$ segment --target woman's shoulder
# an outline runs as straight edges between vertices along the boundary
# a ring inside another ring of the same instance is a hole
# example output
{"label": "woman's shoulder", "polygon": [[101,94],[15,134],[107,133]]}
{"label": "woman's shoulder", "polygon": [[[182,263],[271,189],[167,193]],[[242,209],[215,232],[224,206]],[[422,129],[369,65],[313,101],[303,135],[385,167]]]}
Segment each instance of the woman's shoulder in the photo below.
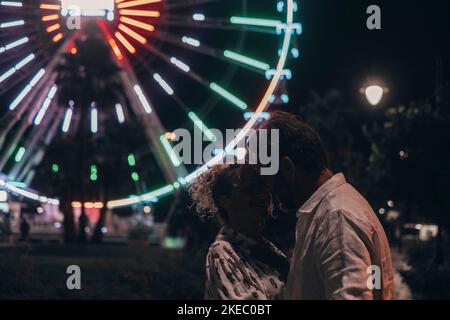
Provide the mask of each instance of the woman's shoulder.
{"label": "woman's shoulder", "polygon": [[221,239],[216,239],[210,246],[207,254],[213,258],[218,257],[228,257],[237,256],[237,254],[232,244],[228,241]]}

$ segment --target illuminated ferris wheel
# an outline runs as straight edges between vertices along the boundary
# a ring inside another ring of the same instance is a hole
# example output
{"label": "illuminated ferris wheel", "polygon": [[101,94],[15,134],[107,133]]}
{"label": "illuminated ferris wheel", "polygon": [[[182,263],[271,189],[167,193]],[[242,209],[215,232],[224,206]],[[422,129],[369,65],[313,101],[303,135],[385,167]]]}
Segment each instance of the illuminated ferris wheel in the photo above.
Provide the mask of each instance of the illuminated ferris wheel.
{"label": "illuminated ferris wheel", "polygon": [[[132,196],[127,195],[106,199],[109,209],[155,201],[171,194],[193,180],[216,159],[197,168],[185,167],[172,150],[171,133],[178,128],[202,131],[205,136],[213,138],[209,127],[222,128],[245,128],[238,137],[223,150],[230,153],[255,123],[266,116],[265,111],[274,103],[287,103],[289,98],[283,90],[285,83],[293,75],[287,65],[288,60],[300,57],[295,38],[302,32],[301,25],[294,19],[299,5],[292,0],[24,0],[20,1],[0,1],[0,173],[0,188],[43,203],[58,203],[58,201],[27,189],[35,177],[35,168],[39,166],[53,140],[65,135],[77,139],[75,131],[86,131],[89,136],[99,135],[113,126],[119,126],[132,118],[139,122],[145,137],[145,144],[151,147],[153,157],[164,178],[164,184],[152,185]],[[91,83],[99,82],[88,77],[93,69],[102,71],[99,86],[105,89],[103,93]],[[94,165],[86,165],[92,180],[96,179],[98,168]],[[130,153],[125,160],[131,167],[135,166],[136,156]],[[132,180],[139,181],[139,174],[132,172]],[[93,38],[101,40],[101,45],[94,44]],[[81,96],[90,98],[84,102]],[[107,61],[110,57],[114,66]]]}

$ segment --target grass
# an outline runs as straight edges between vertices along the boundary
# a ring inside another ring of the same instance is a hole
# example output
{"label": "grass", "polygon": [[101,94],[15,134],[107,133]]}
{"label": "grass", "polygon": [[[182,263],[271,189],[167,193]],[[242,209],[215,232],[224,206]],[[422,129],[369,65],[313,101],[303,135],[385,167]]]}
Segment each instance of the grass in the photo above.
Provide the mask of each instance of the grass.
{"label": "grass", "polygon": [[[33,245],[23,244],[14,248],[0,248],[0,299],[154,299],[199,299],[203,298],[204,276],[204,252],[173,251],[155,247],[125,246],[97,246]],[[81,278],[82,290],[68,290],[66,286],[67,277],[66,270],[69,265],[78,265],[81,269]]]}

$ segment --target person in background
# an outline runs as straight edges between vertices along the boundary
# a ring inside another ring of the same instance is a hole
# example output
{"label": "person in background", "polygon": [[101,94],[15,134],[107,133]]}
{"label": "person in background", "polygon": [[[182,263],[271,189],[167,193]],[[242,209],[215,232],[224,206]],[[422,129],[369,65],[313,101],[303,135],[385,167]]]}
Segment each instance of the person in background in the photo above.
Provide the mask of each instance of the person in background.
{"label": "person in background", "polygon": [[27,241],[29,237],[30,227],[29,223],[28,222],[25,217],[21,217],[20,229],[21,233],[21,241]]}

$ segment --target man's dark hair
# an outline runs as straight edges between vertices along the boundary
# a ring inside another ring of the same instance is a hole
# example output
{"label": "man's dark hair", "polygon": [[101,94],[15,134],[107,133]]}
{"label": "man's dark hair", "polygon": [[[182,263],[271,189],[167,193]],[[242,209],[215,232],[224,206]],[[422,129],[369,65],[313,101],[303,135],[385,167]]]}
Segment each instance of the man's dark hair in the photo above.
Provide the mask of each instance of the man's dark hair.
{"label": "man's dark hair", "polygon": [[270,113],[270,119],[262,123],[259,127],[261,129],[279,129],[280,141],[279,140],[280,157],[288,156],[299,169],[309,174],[319,175],[324,169],[329,167],[327,152],[318,133],[295,115],[285,112],[277,112]]}

